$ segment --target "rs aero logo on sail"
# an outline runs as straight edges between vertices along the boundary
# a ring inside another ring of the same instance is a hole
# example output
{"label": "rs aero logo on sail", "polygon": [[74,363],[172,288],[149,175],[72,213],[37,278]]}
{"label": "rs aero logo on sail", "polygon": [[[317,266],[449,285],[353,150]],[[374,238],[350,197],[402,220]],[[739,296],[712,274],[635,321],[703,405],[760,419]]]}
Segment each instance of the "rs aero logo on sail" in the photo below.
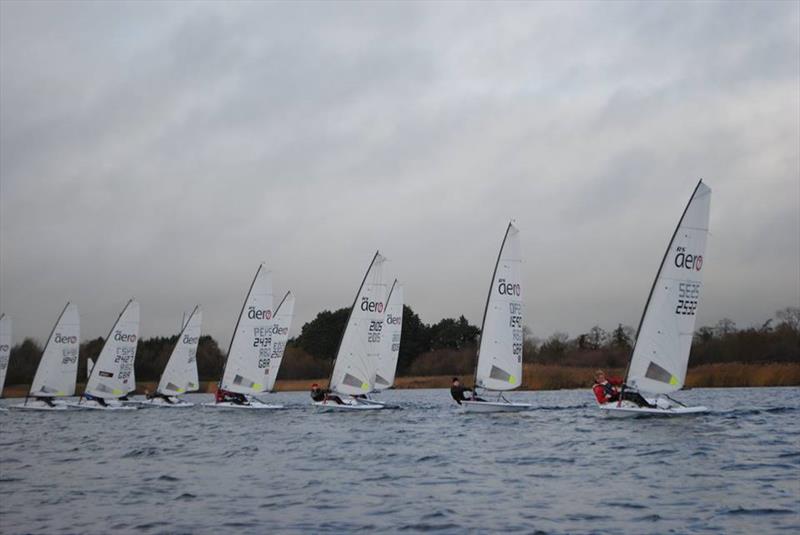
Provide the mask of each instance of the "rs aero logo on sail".
{"label": "rs aero logo on sail", "polygon": [[54,342],[60,344],[73,344],[78,342],[77,336],[65,336],[59,333],[55,333]]}
{"label": "rs aero logo on sail", "polygon": [[400,316],[389,314],[387,314],[386,321],[386,323],[391,325],[395,325],[400,323],[402,319]]}
{"label": "rs aero logo on sail", "polygon": [[137,338],[136,334],[126,334],[119,330],[114,332],[114,340],[121,342],[128,342],[132,343],[136,342]]}
{"label": "rs aero logo on sail", "polygon": [[503,278],[498,280],[498,292],[502,295],[521,296],[521,285],[518,283],[505,282],[507,281]]}
{"label": "rs aero logo on sail", "polygon": [[274,324],[270,331],[271,334],[280,335],[284,335],[288,333],[288,328],[279,326],[278,324]]}
{"label": "rs aero logo on sail", "polygon": [[694,255],[687,253],[684,247],[677,247],[677,253],[675,257],[675,266],[679,268],[684,268],[684,269],[700,271],[703,263],[703,255]]}
{"label": "rs aero logo on sail", "polygon": [[272,316],[272,310],[265,310],[257,309],[253,306],[249,306],[247,316],[250,319],[256,319],[260,320],[264,319],[269,320]]}
{"label": "rs aero logo on sail", "polygon": [[362,300],[360,307],[362,311],[376,312],[381,313],[383,312],[384,306],[382,302],[370,301],[368,297],[364,296]]}

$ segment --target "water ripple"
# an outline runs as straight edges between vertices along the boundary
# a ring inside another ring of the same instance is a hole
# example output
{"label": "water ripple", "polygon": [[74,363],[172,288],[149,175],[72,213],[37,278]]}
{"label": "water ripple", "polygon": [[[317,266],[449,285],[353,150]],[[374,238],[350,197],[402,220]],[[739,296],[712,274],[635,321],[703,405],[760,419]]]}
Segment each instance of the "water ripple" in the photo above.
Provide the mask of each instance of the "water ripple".
{"label": "water ripple", "polygon": [[679,393],[684,400],[712,407],[711,414],[684,420],[610,420],[598,415],[588,391],[516,392],[513,399],[532,403],[538,410],[504,417],[459,414],[445,390],[387,392],[384,396],[404,410],[356,414],[321,413],[310,408],[305,394],[275,394],[275,400],[288,406],[286,411],[263,413],[195,409],[137,411],[120,415],[87,411],[43,416],[20,412],[0,413],[0,517],[4,533],[100,533],[109,531],[153,534],[241,532],[340,533],[408,532],[479,533],[742,533],[796,531],[800,498],[797,484],[800,389],[695,390]]}

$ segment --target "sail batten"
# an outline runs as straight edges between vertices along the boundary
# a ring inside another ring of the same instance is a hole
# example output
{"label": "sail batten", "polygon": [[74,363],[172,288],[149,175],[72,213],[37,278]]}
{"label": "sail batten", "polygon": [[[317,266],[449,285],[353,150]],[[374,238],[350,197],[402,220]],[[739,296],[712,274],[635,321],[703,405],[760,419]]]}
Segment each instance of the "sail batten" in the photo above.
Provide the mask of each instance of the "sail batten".
{"label": "sail batten", "polygon": [[249,290],[239,316],[229,349],[222,380],[220,385],[224,390],[244,394],[257,394],[265,391],[268,371],[269,356],[272,346],[271,328],[273,323],[273,294],[271,273],[260,264]]}
{"label": "sail batten", "polygon": [[515,389],[520,386],[522,377],[523,319],[522,302],[521,267],[522,262],[519,230],[510,222],[502,243],[493,274],[484,312],[475,378],[475,384],[486,389],[500,391]]}
{"label": "sail batten", "polygon": [[681,389],[684,385],[702,285],[702,271],[708,234],[711,192],[710,188],[701,181],[697,185],[687,205],[671,238],[656,275],[641,318],[626,378],[626,383],[642,391],[655,394],[667,394]]}
{"label": "sail batten", "polygon": [[385,286],[382,281],[383,256],[376,252],[356,295],[339,347],[331,376],[330,389],[341,394],[350,395],[366,394],[373,389],[381,345],[385,302]]}
{"label": "sail batten", "polygon": [[134,369],[134,365],[139,331],[140,311],[138,302],[130,299],[112,328],[94,365],[86,386],[86,393],[96,397],[105,398],[120,398],[136,389]]}
{"label": "sail batten", "polygon": [[29,396],[46,397],[73,396],[76,388],[80,333],[80,321],[77,306],[68,302],[61,312],[48,338],[29,392]]}

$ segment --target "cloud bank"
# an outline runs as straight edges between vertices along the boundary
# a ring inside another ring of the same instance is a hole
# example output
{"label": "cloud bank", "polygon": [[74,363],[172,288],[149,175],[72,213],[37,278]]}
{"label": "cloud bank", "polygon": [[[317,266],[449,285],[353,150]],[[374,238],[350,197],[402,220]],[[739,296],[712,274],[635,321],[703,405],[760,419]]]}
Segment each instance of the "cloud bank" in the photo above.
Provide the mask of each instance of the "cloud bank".
{"label": "cloud bank", "polygon": [[667,241],[698,178],[715,190],[699,326],[729,316],[742,325],[762,322],[777,309],[800,302],[800,7],[791,2],[617,3],[156,3],[2,2],[0,14],[0,308],[15,319],[15,340],[31,335],[43,341],[67,298],[80,305],[83,337],[104,336],[129,296],[142,302],[143,336],[175,334],[183,311],[202,304],[206,331],[226,344],[257,263],[265,260],[275,276],[276,294],[291,288],[297,296],[295,331],[319,311],[349,305],[375,248],[389,257],[388,270],[405,282],[407,302],[428,322],[460,314],[479,324],[492,267],[508,220],[514,218],[522,233],[526,322],[539,337],[560,329],[577,335],[595,325],[636,324]]}

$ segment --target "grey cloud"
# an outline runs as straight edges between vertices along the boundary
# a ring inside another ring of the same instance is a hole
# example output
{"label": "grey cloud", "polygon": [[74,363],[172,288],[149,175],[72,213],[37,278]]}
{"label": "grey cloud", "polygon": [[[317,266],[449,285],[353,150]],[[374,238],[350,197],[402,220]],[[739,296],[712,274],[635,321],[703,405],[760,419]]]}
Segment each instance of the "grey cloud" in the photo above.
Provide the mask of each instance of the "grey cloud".
{"label": "grey cloud", "polygon": [[513,216],[523,232],[527,321],[541,337],[555,330],[584,331],[594,324],[636,323],[667,240],[697,178],[706,178],[714,190],[706,288],[699,323],[730,316],[741,324],[760,322],[775,309],[800,302],[798,219],[800,197],[799,12],[795,3],[378,3],[5,3],[0,4],[0,308],[16,318],[16,336],[44,336],[63,300],[73,298],[81,307],[84,337],[103,335],[129,295],[142,301],[144,335],[173,333],[183,310],[202,302],[207,331],[225,343],[257,263],[266,259],[274,273],[276,293],[291,287],[298,297],[296,327],[322,309],[348,305],[372,252],[379,247],[391,260],[388,268],[405,281],[407,300],[427,322],[462,313],[479,323],[486,286],[504,227]]}

